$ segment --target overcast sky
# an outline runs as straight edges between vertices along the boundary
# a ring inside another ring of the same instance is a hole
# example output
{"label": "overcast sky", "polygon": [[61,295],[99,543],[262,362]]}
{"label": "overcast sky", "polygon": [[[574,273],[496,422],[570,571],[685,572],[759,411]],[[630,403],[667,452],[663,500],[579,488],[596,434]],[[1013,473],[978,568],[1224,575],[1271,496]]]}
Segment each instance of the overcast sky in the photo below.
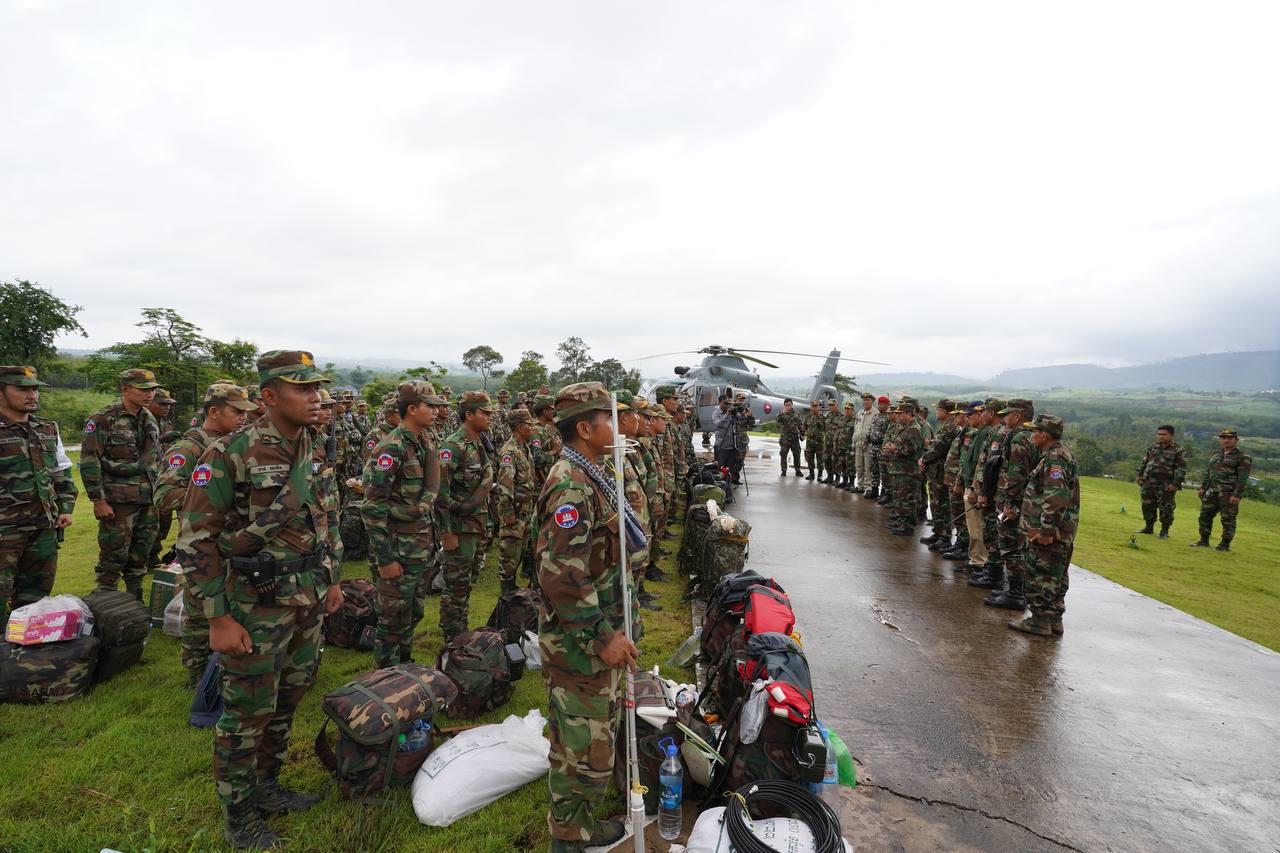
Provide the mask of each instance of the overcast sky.
{"label": "overcast sky", "polygon": [[[303,347],[331,357],[456,360],[472,344],[493,344],[513,367],[521,349],[550,353],[563,337],[581,335],[599,356],[628,357],[715,344],[824,353],[827,348],[894,366],[849,371],[928,370],[985,376],[1007,367],[1086,360],[1115,365],[1208,351],[1274,348],[1280,338],[1280,49],[1280,3],[1258,2],[680,2],[336,3],[0,2],[0,280],[33,279],[77,305],[89,337],[59,344],[88,348],[133,339],[140,307],[172,306],[216,338],[247,337],[262,348]],[[689,358],[665,358],[642,365],[651,376]],[[782,373],[812,372],[817,364],[786,359]]]}

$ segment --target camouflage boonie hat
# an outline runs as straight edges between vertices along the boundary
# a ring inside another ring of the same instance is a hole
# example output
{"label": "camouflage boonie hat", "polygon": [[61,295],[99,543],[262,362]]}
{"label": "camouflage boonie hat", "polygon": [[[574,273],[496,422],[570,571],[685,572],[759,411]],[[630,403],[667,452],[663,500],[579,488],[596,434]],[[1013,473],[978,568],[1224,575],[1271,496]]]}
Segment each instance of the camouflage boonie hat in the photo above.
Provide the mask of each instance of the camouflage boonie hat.
{"label": "camouflage boonie hat", "polygon": [[655,400],[660,403],[670,397],[676,397],[677,395],[675,387],[671,385],[662,385],[655,388]]}
{"label": "camouflage boonie hat", "polygon": [[1023,398],[1011,398],[1007,402],[1001,409],[997,411],[997,415],[1004,416],[1016,412],[1020,412],[1027,413],[1033,411],[1034,405],[1031,400]]}
{"label": "camouflage boonie hat", "polygon": [[411,380],[402,383],[398,386],[394,405],[398,406],[419,403],[424,403],[434,406],[447,405],[447,401],[442,397],[436,394],[432,383],[421,380]]}
{"label": "camouflage boonie hat", "polygon": [[323,407],[332,407],[336,406],[337,401],[327,389],[322,388],[320,389],[321,401],[320,405]]}
{"label": "camouflage boonie hat", "polygon": [[561,389],[555,400],[555,422],[559,423],[580,414],[596,410],[611,411],[612,406],[609,394],[601,382],[594,381],[569,384]]}
{"label": "camouflage boonie hat", "polygon": [[1238,439],[1239,437],[1236,430],[1231,428],[1225,428],[1217,434],[1219,438],[1233,438]]}
{"label": "camouflage boonie hat", "polygon": [[513,409],[507,414],[506,421],[512,428],[522,424],[532,425],[536,423],[531,414],[525,409]]}
{"label": "camouflage boonie hat", "polygon": [[510,397],[510,393],[507,388],[502,388],[497,392],[496,397],[500,400],[505,399]]}
{"label": "camouflage boonie hat", "polygon": [[153,398],[153,403],[164,404],[174,404],[176,401],[165,388],[158,388]]}
{"label": "camouflage boonie hat", "polygon": [[997,398],[988,398],[984,401],[985,409],[989,411],[998,412],[1006,407],[1007,403],[1005,400]]}
{"label": "camouflage boonie hat", "polygon": [[254,384],[247,386],[246,390],[249,400],[257,400],[261,399],[261,389],[259,384]]}
{"label": "camouflage boonie hat", "polygon": [[286,351],[275,350],[262,353],[256,364],[259,375],[259,384],[264,385],[275,378],[293,384],[309,384],[319,382],[327,383],[331,381],[316,368],[313,355],[306,351]]}
{"label": "camouflage boonie hat", "polygon": [[478,410],[491,413],[497,410],[486,391],[467,391],[462,396],[457,404],[460,415],[468,411]]}
{"label": "camouflage boonie hat", "polygon": [[539,409],[545,407],[554,407],[556,400],[555,396],[538,394],[531,394],[532,405],[535,412]]}
{"label": "camouflage boonie hat", "polygon": [[140,368],[124,370],[118,375],[118,385],[123,386],[129,386],[144,390],[156,389],[160,387],[152,371]]}
{"label": "camouflage boonie hat", "polygon": [[48,384],[37,379],[37,372],[34,367],[17,365],[2,365],[0,369],[0,385],[12,385],[20,387],[44,387]]}
{"label": "camouflage boonie hat", "polygon": [[620,389],[613,392],[617,399],[617,407],[620,412],[634,409],[635,394],[627,389]]}
{"label": "camouflage boonie hat", "polygon": [[1064,424],[1063,420],[1059,417],[1049,414],[1041,414],[1036,416],[1034,422],[1030,423],[1025,423],[1024,426],[1031,429],[1042,431],[1047,433],[1056,439],[1061,439],[1063,434]]}
{"label": "camouflage boonie hat", "polygon": [[443,386],[442,391],[441,390],[442,395],[447,397],[452,394],[452,390],[450,386]]}
{"label": "camouflage boonie hat", "polygon": [[228,383],[216,383],[209,386],[204,397],[204,404],[215,403],[226,404],[238,410],[247,412],[256,411],[256,405],[250,401],[247,390],[237,385]]}

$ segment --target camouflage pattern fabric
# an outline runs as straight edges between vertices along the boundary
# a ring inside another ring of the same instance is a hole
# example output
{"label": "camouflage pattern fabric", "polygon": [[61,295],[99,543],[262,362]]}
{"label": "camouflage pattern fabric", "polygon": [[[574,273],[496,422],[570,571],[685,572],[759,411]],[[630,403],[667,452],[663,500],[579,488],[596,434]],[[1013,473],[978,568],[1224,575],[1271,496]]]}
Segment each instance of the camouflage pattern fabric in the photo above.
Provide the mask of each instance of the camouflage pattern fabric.
{"label": "camouflage pattern fabric", "polygon": [[1212,532],[1213,521],[1216,516],[1221,515],[1222,542],[1229,544],[1234,538],[1239,507],[1231,498],[1241,496],[1248,484],[1253,459],[1237,446],[1229,450],[1220,449],[1211,455],[1201,480],[1201,509],[1198,520],[1200,537],[1207,540]]}
{"label": "camouflage pattern fabric", "polygon": [[1138,469],[1137,476],[1140,487],[1141,504],[1144,520],[1148,524],[1154,524],[1158,517],[1161,524],[1167,527],[1173,524],[1177,493],[1185,478],[1187,467],[1185,448],[1175,442],[1167,444],[1157,442],[1148,448]]}
{"label": "camouflage pattern fabric", "polygon": [[441,653],[439,667],[457,687],[457,694],[450,702],[447,709],[451,717],[462,719],[472,719],[504,703],[510,698],[513,688],[509,661],[505,652],[505,644],[500,631],[487,627],[472,631],[465,631],[452,638]]}
{"label": "camouflage pattern fabric", "polygon": [[816,414],[811,410],[805,420],[805,441],[804,452],[806,465],[810,475],[815,475],[815,465],[818,474],[822,474],[824,461],[823,452],[824,424],[821,413]]}
{"label": "camouflage pattern fabric", "polygon": [[549,788],[551,801],[549,820],[552,838],[575,842],[586,842],[595,826],[594,809],[603,801],[613,764],[615,741],[620,714],[619,693],[622,671],[605,665],[598,654],[624,623],[616,528],[617,517],[588,474],[563,457],[553,465],[537,503],[539,582],[545,599],[539,625],[539,641],[548,691],[550,756]]}
{"label": "camouflage pattern fabric", "polygon": [[801,469],[801,440],[802,422],[799,414],[793,411],[789,413],[785,411],[777,416],[779,435],[781,473],[786,475],[788,454],[793,458],[793,470],[798,474]]}
{"label": "camouflage pattern fabric", "polygon": [[941,424],[923,451],[921,458],[925,465],[925,477],[928,488],[932,533],[949,541],[951,537],[950,519],[959,511],[951,511],[950,489],[945,482],[945,463],[959,429],[949,421]]}
{"label": "camouflage pattern fabric", "polygon": [[1004,440],[1005,451],[996,493],[995,504],[997,510],[1003,512],[1005,520],[998,523],[997,544],[1006,575],[1017,576],[1024,574],[1027,545],[1025,534],[1019,523],[1019,516],[1029,476],[1039,462],[1040,452],[1035,446],[1032,438],[1034,431],[1024,427],[1018,427],[1007,434]]}
{"label": "camouflage pattern fabric", "polygon": [[77,494],[69,469],[59,470],[56,455],[58,429],[53,421],[31,416],[25,422],[13,421],[0,414],[0,626],[6,622],[10,608],[34,602],[52,591],[57,567],[57,548],[54,524],[59,515],[72,513]]}
{"label": "camouflage pattern fabric", "polygon": [[115,512],[115,519],[99,520],[99,560],[96,571],[98,586],[115,588],[121,577],[125,578],[126,588],[140,595],[153,538],[157,533],[156,515],[151,506],[159,452],[159,432],[154,416],[144,408],[130,415],[121,402],[106,407],[90,417],[85,425],[79,468],[88,499],[94,502],[105,500]]}
{"label": "camouflage pattern fabric", "polygon": [[854,459],[853,438],[856,427],[856,418],[854,414],[842,415],[839,422],[840,428],[837,457],[837,472],[842,476],[852,475],[854,471]]}
{"label": "camouflage pattern fabric", "polygon": [[[213,765],[216,792],[224,807],[239,807],[253,800],[258,779],[274,777],[285,759],[294,712],[313,681],[318,664],[324,592],[339,581],[342,553],[336,509],[323,507],[313,492],[313,430],[307,428],[291,441],[267,417],[213,443],[195,468],[184,502],[177,548],[179,560],[187,570],[193,599],[207,619],[229,614],[251,635],[253,653],[223,657],[223,713],[214,730]],[[235,556],[267,555],[278,562],[305,560],[299,568],[278,577],[274,589],[263,599],[246,576],[231,568],[223,553]]]}
{"label": "camouflage pattern fabric", "polygon": [[1065,597],[1069,584],[1068,572],[1079,518],[1080,500],[1077,464],[1069,450],[1059,442],[1045,449],[1041,458],[1029,475],[1022,507],[1022,531],[1029,536],[1038,533],[1052,537],[1053,541],[1047,545],[1029,542],[1026,560],[1026,599],[1033,615],[1058,622],[1065,611]]}
{"label": "camouflage pattern fabric", "polygon": [[532,548],[531,536],[533,504],[537,496],[537,487],[532,454],[528,445],[512,435],[501,447],[498,453],[497,474],[494,491],[498,521],[499,556],[498,575],[501,591],[505,592],[516,589],[516,573],[526,551]]}
{"label": "camouflage pattern fabric", "polygon": [[469,601],[474,576],[478,574],[489,523],[488,505],[493,481],[493,464],[480,441],[468,438],[465,430],[459,429],[449,436],[439,447],[440,489],[436,504],[439,535],[457,534],[458,546],[451,550],[446,547],[441,556],[444,583],[440,603],[440,626],[446,641],[468,629]]}
{"label": "camouflage pattern fabric", "polygon": [[924,445],[924,433],[918,421],[913,416],[911,422],[902,424],[891,437],[886,436],[885,445],[893,442],[894,448],[891,453],[885,446],[886,457],[891,463],[892,480],[891,484],[890,515],[892,520],[899,520],[904,526],[913,527],[916,522],[920,493],[921,475],[918,464]]}
{"label": "camouflage pattern fabric", "polygon": [[362,482],[364,498],[360,506],[372,560],[377,567],[399,562],[403,573],[394,579],[376,576],[378,621],[374,653],[375,665],[381,668],[410,660],[413,632],[425,613],[425,599],[436,561],[435,502],[439,490],[440,467],[437,455],[421,435],[399,425],[378,442],[365,463]]}
{"label": "camouflage pattern fabric", "polygon": [[884,440],[885,433],[890,425],[887,415],[876,410],[867,433],[868,483],[869,487],[874,489],[881,485],[881,473],[880,448]]}

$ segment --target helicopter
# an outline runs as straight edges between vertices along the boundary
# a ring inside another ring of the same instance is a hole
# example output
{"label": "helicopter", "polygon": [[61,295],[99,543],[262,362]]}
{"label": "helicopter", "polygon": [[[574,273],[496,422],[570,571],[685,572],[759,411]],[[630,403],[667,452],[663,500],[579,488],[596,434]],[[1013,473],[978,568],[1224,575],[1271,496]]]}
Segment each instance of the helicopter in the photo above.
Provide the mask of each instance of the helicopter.
{"label": "helicopter", "polygon": [[[838,362],[845,361],[882,365],[886,363],[841,357],[841,350],[833,349],[826,355],[767,350],[749,350],[712,344],[696,351],[679,351],[645,357],[652,358],[692,353],[705,355],[699,367],[675,366],[677,392],[688,397],[695,406],[698,429],[709,430],[721,395],[743,393],[758,425],[775,419],[782,412],[785,396],[774,392],[746,362],[750,362],[773,368],[779,367],[751,353],[786,355],[825,359],[807,399],[792,398],[799,409],[814,401],[825,407],[827,401],[839,399],[834,383]],[[650,383],[640,391],[643,396],[649,396],[658,384],[674,383]]]}

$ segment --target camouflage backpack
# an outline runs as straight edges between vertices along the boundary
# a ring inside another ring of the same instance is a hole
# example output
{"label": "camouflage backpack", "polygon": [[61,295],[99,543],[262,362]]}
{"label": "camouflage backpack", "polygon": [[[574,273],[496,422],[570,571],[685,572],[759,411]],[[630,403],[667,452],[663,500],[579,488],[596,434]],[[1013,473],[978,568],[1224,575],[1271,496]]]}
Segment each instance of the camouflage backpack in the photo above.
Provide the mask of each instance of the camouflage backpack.
{"label": "camouflage backpack", "polygon": [[[420,664],[405,663],[365,673],[323,697],[322,708],[327,718],[316,737],[314,748],[317,756],[326,769],[335,776],[342,795],[353,798],[367,796],[388,787],[409,783],[434,746],[434,737],[429,737],[424,746],[412,751],[399,751],[400,739],[419,719],[429,721],[457,695],[453,683],[439,671]],[[338,730],[336,743],[331,746],[325,734],[330,721]]]}
{"label": "camouflage backpack", "polygon": [[68,701],[89,691],[99,654],[100,642],[97,637],[79,637],[68,640],[27,646],[0,642],[0,702],[35,703]]}
{"label": "camouflage backpack", "polygon": [[746,562],[751,525],[743,519],[734,519],[731,529],[726,531],[718,519],[711,523],[706,531],[703,544],[703,553],[700,562],[700,572],[704,589],[711,589],[723,576],[742,572]]}
{"label": "camouflage backpack", "polygon": [[511,669],[501,634],[489,627],[460,633],[442,651],[437,667],[456,684],[458,693],[447,709],[451,718],[470,719],[504,703],[510,698],[513,689]]}
{"label": "camouflage backpack", "polygon": [[487,627],[500,631],[505,644],[518,643],[525,631],[538,632],[539,613],[542,603],[541,592],[533,589],[519,589],[501,594],[487,623]]}
{"label": "camouflage backpack", "polygon": [[711,522],[707,509],[701,505],[693,505],[687,510],[678,560],[679,567],[684,574],[701,576],[701,562],[707,531]]}
{"label": "camouflage backpack", "polygon": [[373,649],[377,620],[375,606],[377,589],[369,579],[358,578],[340,581],[344,599],[340,608],[332,614],[325,616],[323,629],[325,641],[328,645],[367,651]]}
{"label": "camouflage backpack", "polygon": [[363,520],[361,516],[359,503],[352,501],[342,508],[340,515],[340,535],[343,545],[345,559],[356,560],[364,558],[367,553],[367,537]]}

